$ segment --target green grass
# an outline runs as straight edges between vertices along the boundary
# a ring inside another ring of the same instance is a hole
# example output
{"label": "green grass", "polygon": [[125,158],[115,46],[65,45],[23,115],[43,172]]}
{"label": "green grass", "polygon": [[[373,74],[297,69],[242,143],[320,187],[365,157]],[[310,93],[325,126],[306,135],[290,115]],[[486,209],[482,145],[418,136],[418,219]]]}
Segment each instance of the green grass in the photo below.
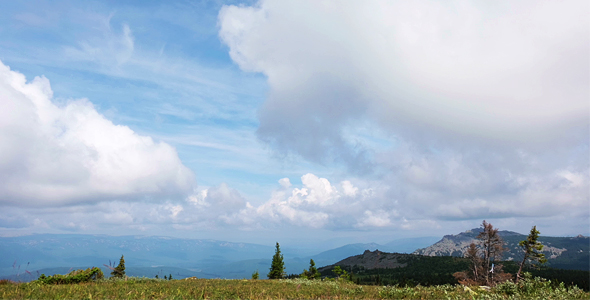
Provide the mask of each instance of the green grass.
{"label": "green grass", "polygon": [[461,286],[446,285],[427,287],[399,287],[361,286],[349,282],[329,281],[314,281],[298,279],[286,280],[234,280],[212,279],[161,280],[142,278],[130,278],[126,280],[104,280],[88,283],[51,285],[34,282],[28,283],[0,283],[0,298],[5,299],[535,299],[539,298],[550,299],[589,299],[590,294],[577,288],[552,287],[540,280],[529,282],[527,286],[521,287],[511,284],[487,291],[477,288],[468,288]]}

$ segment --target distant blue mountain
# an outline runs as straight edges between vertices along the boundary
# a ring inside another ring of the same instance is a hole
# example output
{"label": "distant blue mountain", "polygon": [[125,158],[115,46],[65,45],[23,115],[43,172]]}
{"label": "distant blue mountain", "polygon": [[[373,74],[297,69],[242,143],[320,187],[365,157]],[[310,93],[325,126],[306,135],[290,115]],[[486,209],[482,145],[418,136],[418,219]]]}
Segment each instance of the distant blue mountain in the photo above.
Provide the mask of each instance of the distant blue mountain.
{"label": "distant blue mountain", "polygon": [[[174,278],[184,278],[194,276],[201,278],[249,278],[254,271],[258,270],[261,278],[265,278],[274,252],[274,246],[211,240],[185,239],[165,237],[89,235],[69,234],[38,234],[29,236],[13,237],[0,237],[0,278],[9,278],[24,281],[35,279],[41,272],[47,275],[66,273],[70,270],[95,266],[103,268],[106,274],[111,273],[104,265],[115,264],[123,254],[125,255],[127,275],[152,277],[172,274]],[[350,244],[313,255],[294,249],[280,247],[285,258],[286,273],[291,274],[298,274],[309,267],[309,260],[313,258],[318,267],[332,264],[347,257],[360,254],[367,250],[379,250],[393,252],[400,252],[410,248],[417,249],[432,243],[428,240],[416,239],[397,240],[384,245],[372,243],[364,244]]]}

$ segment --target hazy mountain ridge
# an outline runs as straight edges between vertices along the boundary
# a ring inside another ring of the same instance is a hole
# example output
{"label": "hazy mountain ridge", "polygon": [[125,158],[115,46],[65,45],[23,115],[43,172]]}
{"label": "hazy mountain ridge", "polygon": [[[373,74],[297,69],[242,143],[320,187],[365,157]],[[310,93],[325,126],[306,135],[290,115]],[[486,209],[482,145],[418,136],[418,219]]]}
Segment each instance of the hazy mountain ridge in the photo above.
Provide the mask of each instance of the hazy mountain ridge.
{"label": "hazy mountain ridge", "polygon": [[[62,234],[38,234],[29,236],[11,237],[0,237],[0,277],[20,278],[25,279],[33,276],[24,271],[28,271],[35,275],[39,272],[48,275],[55,272],[66,272],[73,268],[103,267],[107,271],[103,264],[115,263],[124,254],[129,275],[153,277],[157,274],[170,272],[176,278],[195,276],[202,278],[249,278],[254,271],[259,270],[262,278],[266,276],[274,250],[274,246],[243,243],[236,243],[206,239],[185,239],[156,236],[123,236]],[[374,243],[360,244],[350,244],[324,251],[303,250],[286,247],[280,247],[285,258],[286,273],[291,274],[298,274],[309,267],[310,258],[315,260],[317,266],[329,265],[341,259],[361,253],[367,249],[380,249],[393,252],[399,249],[415,249],[428,245],[423,238],[413,239],[395,240],[388,246]]]}
{"label": "hazy mountain ridge", "polygon": [[407,258],[416,255],[410,254],[392,253],[384,252],[377,250],[373,251],[367,250],[362,254],[349,257],[335,263],[335,264],[323,267],[318,269],[321,272],[337,265],[346,269],[352,268],[352,267],[368,269],[391,268],[405,267],[407,264]]}
{"label": "hazy mountain ridge", "polygon": [[[547,266],[565,269],[570,269],[589,270],[590,258],[590,238],[580,235],[576,237],[554,237],[540,236],[539,241],[545,246],[543,252],[548,260]],[[476,241],[476,237],[482,229],[480,227],[454,235],[446,235],[439,241],[428,247],[419,249],[413,252],[413,254],[432,256],[448,256],[463,257],[470,243]],[[503,257],[504,260],[521,260],[523,256],[522,249],[518,246],[518,242],[526,239],[527,235],[511,231],[500,231],[498,232],[504,241],[507,249]]]}

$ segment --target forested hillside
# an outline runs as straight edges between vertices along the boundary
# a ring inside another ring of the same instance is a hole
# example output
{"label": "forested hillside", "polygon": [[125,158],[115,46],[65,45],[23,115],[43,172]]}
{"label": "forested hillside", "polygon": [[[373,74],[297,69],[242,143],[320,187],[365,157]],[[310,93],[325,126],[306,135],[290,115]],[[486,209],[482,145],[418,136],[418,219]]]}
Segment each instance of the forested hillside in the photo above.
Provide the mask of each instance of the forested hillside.
{"label": "forested hillside", "polygon": [[[420,285],[427,286],[447,284],[459,284],[453,273],[468,269],[469,261],[464,258],[449,256],[427,256],[411,254],[388,253],[377,251],[366,251],[362,254],[344,259],[332,265],[323,267],[318,269],[323,276],[334,277],[332,270],[338,266],[352,274],[352,280],[358,284],[391,285],[407,285],[411,286]],[[525,271],[529,272],[534,276],[538,276],[568,285],[576,285],[588,292],[590,272],[581,270],[567,270],[544,267],[539,269],[526,268]],[[513,261],[497,262],[502,263],[508,273],[515,274],[519,265]]]}

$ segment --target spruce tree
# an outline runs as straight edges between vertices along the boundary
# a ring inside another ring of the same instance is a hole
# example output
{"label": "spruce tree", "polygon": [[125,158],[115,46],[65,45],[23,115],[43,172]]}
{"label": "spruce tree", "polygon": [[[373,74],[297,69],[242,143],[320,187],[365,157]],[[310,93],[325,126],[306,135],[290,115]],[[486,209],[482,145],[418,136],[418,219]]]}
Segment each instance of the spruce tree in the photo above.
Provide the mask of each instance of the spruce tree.
{"label": "spruce tree", "polygon": [[115,267],[111,273],[111,276],[114,277],[119,278],[123,278],[125,275],[125,262],[123,254],[122,257],[121,256],[120,261],[117,267]]}
{"label": "spruce tree", "polygon": [[526,240],[520,241],[519,246],[524,250],[524,256],[518,271],[516,275],[516,282],[518,282],[521,277],[521,273],[524,266],[527,260],[529,260],[533,262],[536,261],[542,264],[547,261],[544,254],[539,252],[545,247],[538,241],[538,239],[540,232],[536,228],[536,226],[533,226]]}
{"label": "spruce tree", "polygon": [[321,276],[321,274],[320,274],[315,266],[315,261],[314,263],[313,259],[310,259],[310,265],[308,274],[308,279],[319,279]]}
{"label": "spruce tree", "polygon": [[270,272],[266,275],[270,279],[280,279],[284,278],[286,274],[284,265],[283,256],[281,253],[279,244],[278,241],[276,244],[276,248],[275,253],[272,259],[271,267],[270,268]]}

